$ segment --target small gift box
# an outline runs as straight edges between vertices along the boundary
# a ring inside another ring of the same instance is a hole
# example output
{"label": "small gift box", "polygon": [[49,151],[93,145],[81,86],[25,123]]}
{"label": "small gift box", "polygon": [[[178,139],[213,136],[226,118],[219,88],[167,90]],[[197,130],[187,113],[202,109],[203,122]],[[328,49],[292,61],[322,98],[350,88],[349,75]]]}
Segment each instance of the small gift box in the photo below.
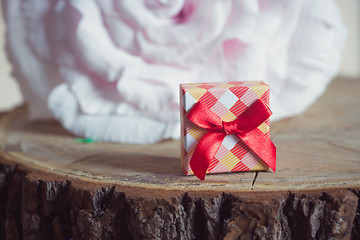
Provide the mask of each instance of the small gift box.
{"label": "small gift box", "polygon": [[249,82],[207,83],[193,83],[180,85],[181,120],[181,126],[182,168],[186,176],[194,174],[203,181],[206,173],[211,173],[238,172],[239,171],[258,171],[271,169],[275,172],[276,154],[276,148],[269,138],[270,134],[269,119],[271,112],[269,108],[269,86],[260,81],[253,81]]}

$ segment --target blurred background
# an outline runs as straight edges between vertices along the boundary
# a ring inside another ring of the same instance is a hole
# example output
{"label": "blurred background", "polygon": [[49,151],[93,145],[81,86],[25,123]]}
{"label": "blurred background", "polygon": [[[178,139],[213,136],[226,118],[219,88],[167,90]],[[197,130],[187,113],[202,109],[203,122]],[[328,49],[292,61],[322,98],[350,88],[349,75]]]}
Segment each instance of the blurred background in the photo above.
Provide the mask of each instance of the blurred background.
{"label": "blurred background", "polygon": [[[360,78],[360,0],[336,0],[336,1],[343,13],[343,20],[348,29],[348,37],[343,54],[341,68],[340,66],[339,76],[344,77]],[[6,29],[2,15],[1,4],[0,5],[0,112],[9,110],[21,104],[22,104],[23,99],[17,83],[11,75],[11,67],[9,63],[4,49],[5,43],[5,33]]]}

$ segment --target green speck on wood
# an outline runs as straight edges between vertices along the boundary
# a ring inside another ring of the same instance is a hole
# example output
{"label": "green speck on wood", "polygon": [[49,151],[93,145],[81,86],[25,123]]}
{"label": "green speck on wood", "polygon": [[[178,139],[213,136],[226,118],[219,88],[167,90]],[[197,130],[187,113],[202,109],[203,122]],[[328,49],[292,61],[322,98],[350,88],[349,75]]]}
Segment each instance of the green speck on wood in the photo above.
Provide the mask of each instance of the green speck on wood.
{"label": "green speck on wood", "polygon": [[75,141],[79,143],[90,143],[95,142],[95,140],[90,138],[76,138]]}

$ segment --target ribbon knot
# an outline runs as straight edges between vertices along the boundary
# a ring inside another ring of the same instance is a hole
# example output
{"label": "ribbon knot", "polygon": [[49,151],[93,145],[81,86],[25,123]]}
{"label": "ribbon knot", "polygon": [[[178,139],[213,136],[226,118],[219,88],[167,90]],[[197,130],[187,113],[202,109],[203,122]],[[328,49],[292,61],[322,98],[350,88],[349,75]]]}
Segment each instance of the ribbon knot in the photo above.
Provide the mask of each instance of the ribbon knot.
{"label": "ribbon knot", "polygon": [[231,135],[236,133],[240,131],[237,130],[237,123],[236,121],[226,122],[227,121],[222,121],[222,124],[223,130],[227,135]]}
{"label": "ribbon knot", "polygon": [[213,159],[226,135],[234,134],[241,140],[266,164],[275,172],[276,160],[276,147],[268,137],[261,131],[257,127],[270,117],[272,113],[268,107],[259,99],[258,99],[241,114],[238,118],[230,122],[221,121],[223,120],[200,102],[196,103],[192,109],[188,113],[187,118],[199,127],[209,130],[208,131],[199,142],[190,161],[190,166],[195,175],[200,179],[204,181],[206,172],[210,164]]}

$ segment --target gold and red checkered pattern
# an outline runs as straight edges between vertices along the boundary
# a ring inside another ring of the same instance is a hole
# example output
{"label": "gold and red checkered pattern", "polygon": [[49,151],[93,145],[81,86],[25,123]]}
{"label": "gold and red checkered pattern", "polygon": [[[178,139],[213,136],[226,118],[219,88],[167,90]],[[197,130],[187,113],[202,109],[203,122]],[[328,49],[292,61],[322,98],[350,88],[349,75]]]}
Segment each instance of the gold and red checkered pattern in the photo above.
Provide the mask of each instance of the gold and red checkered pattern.
{"label": "gold and red checkered pattern", "polygon": [[[207,132],[207,130],[199,127],[186,118],[187,114],[196,103],[200,102],[221,118],[222,121],[230,122],[236,119],[252,104],[260,98],[264,104],[269,105],[269,86],[260,81],[250,81],[246,82],[208,83],[193,83],[180,85],[180,102],[182,111],[181,118],[182,166],[185,175],[194,175],[189,164],[193,154],[200,140]],[[227,172],[250,171],[267,170],[270,168],[235,135],[227,135],[224,139],[218,151],[209,166],[207,173],[222,173]],[[270,134],[269,119],[257,127],[262,131],[268,138]]]}

